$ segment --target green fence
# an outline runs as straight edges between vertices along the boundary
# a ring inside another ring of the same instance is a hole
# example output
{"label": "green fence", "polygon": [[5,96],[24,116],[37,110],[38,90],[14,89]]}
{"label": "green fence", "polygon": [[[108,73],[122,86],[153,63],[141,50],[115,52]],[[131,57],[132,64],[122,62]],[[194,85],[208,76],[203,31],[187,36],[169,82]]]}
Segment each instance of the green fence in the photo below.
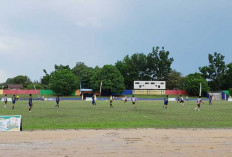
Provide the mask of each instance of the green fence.
{"label": "green fence", "polygon": [[53,90],[49,90],[41,89],[40,92],[41,95],[55,95],[55,92]]}
{"label": "green fence", "polygon": [[[56,95],[56,94],[53,90],[45,89],[41,89],[40,92],[41,95]],[[75,90],[71,95],[71,96],[75,96]]]}

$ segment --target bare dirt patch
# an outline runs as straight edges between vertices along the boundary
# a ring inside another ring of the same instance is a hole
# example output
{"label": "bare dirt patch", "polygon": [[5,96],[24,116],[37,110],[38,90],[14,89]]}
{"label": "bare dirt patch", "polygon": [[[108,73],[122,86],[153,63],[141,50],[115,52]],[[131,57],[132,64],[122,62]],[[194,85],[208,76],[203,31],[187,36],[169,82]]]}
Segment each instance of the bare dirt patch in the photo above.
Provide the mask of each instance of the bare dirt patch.
{"label": "bare dirt patch", "polygon": [[232,129],[119,129],[117,130],[57,130],[35,131],[9,132],[0,132],[0,154],[9,157],[22,157],[26,156],[37,157],[49,157],[53,156],[57,157],[96,156],[124,156],[129,157],[164,156],[170,156],[174,157],[185,156],[189,157],[193,156],[228,157],[232,156]]}

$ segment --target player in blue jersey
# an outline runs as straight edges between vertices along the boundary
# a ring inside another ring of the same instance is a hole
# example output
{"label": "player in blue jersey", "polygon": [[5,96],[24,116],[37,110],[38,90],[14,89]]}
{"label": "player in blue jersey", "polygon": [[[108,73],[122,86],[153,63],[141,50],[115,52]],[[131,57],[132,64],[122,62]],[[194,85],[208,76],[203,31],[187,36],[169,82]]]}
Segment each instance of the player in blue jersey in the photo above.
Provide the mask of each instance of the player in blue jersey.
{"label": "player in blue jersey", "polygon": [[164,99],[164,104],[163,109],[167,109],[168,103],[168,95],[166,95],[166,97]]}
{"label": "player in blue jersey", "polygon": [[209,95],[209,105],[212,105],[212,97],[213,96]]}
{"label": "player in blue jersey", "polygon": [[55,108],[59,108],[60,97],[58,95],[56,98],[56,104]]}
{"label": "player in blue jersey", "polygon": [[13,94],[12,101],[12,106],[13,104],[12,109],[14,109],[15,108],[16,98],[15,94],[14,96]]}
{"label": "player in blue jersey", "polygon": [[92,97],[92,104],[93,106],[96,105],[95,96],[95,94],[93,94]]}
{"label": "player in blue jersey", "polygon": [[30,94],[29,97],[29,111],[30,113],[33,106],[32,99],[32,94]]}

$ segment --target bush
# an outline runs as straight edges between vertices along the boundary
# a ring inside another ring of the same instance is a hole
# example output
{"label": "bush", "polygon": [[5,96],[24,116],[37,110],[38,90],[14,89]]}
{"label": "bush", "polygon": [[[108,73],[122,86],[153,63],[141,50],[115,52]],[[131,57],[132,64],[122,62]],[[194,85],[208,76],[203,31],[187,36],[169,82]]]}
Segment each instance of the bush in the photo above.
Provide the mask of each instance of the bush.
{"label": "bush", "polygon": [[232,96],[232,88],[230,88],[229,91],[230,96]]}

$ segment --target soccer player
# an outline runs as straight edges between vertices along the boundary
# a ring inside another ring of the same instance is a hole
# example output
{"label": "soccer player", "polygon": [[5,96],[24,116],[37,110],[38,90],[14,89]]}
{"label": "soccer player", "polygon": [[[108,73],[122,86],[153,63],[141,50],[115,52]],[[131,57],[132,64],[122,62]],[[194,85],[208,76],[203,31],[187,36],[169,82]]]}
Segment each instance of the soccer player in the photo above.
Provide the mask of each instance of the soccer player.
{"label": "soccer player", "polygon": [[113,107],[112,102],[113,104],[113,96],[111,94],[110,99],[110,107],[112,108]]}
{"label": "soccer player", "polygon": [[164,104],[163,109],[167,109],[168,103],[168,95],[166,95],[166,97],[164,99]]}
{"label": "soccer player", "polygon": [[57,108],[58,107],[59,109],[59,105],[60,99],[59,94],[56,98],[56,104],[55,108]]}
{"label": "soccer player", "polygon": [[186,100],[187,102],[189,98],[187,97],[189,96],[186,96]]}
{"label": "soccer player", "polygon": [[177,98],[177,103],[179,103],[180,99],[178,95]]}
{"label": "soccer player", "polygon": [[4,108],[6,108],[7,102],[7,94],[5,94],[4,101],[5,105],[4,103]]}
{"label": "soccer player", "polygon": [[135,105],[136,99],[134,96],[134,94],[131,99],[134,109],[135,108],[137,107]]}
{"label": "soccer player", "polygon": [[212,97],[213,96],[209,95],[209,105],[212,105]]}
{"label": "soccer player", "polygon": [[202,102],[201,96],[199,96],[199,98],[197,100],[197,108],[194,109],[200,111],[200,107],[201,103],[205,104]]}
{"label": "soccer player", "polygon": [[18,102],[20,97],[18,96],[17,96],[17,100]]}
{"label": "soccer player", "polygon": [[181,95],[180,100],[180,104],[183,108],[184,106],[184,99],[182,95]]}
{"label": "soccer player", "polygon": [[124,103],[127,103],[127,96],[125,96],[124,101]]}
{"label": "soccer player", "polygon": [[16,99],[16,96],[14,94],[12,100],[12,106],[13,104],[12,109],[16,108],[15,107]]}
{"label": "soccer player", "polygon": [[32,94],[30,94],[29,97],[29,111],[30,113],[33,106],[32,99]]}
{"label": "soccer player", "polygon": [[93,94],[92,97],[92,104],[93,106],[96,105],[95,98],[95,94]]}

